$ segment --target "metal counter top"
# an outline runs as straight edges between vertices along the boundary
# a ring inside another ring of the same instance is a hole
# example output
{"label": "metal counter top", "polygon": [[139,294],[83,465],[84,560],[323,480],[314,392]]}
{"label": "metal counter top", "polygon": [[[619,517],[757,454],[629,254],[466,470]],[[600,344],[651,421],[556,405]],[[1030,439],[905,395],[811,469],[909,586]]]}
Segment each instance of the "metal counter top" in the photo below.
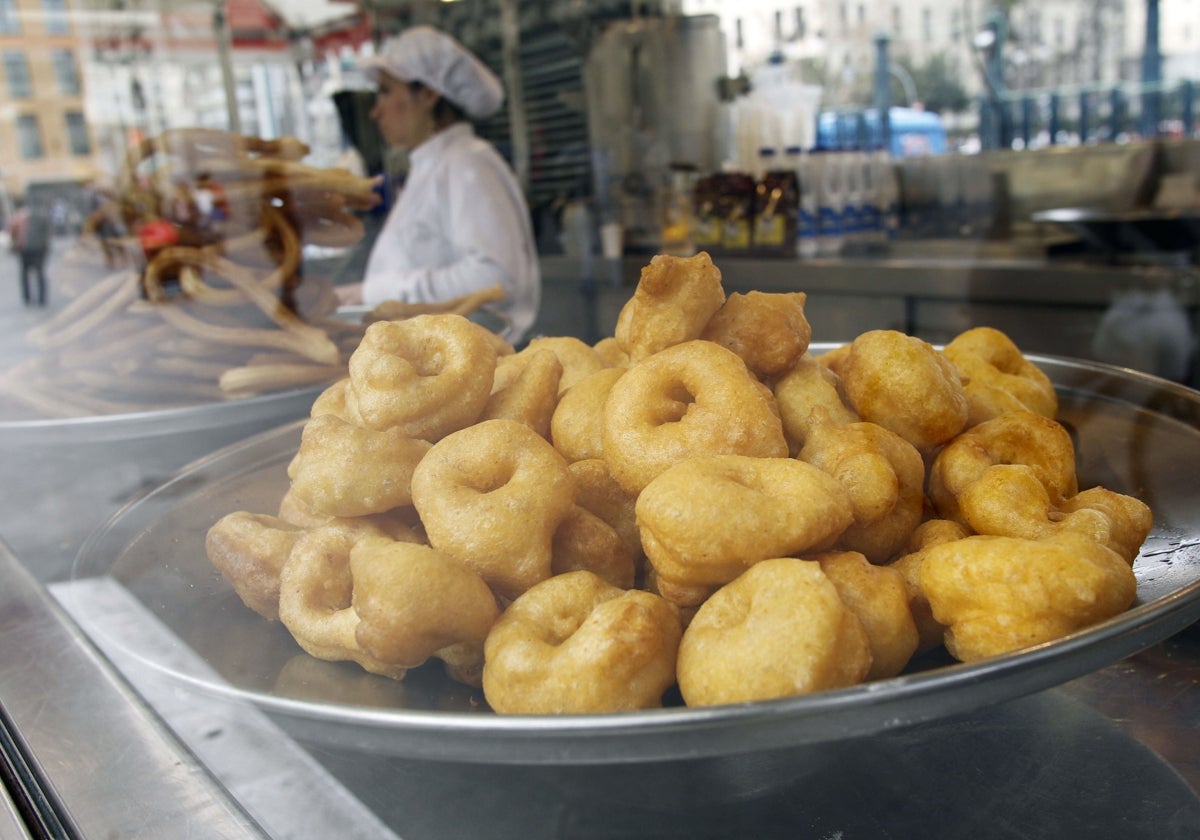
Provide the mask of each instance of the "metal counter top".
{"label": "metal counter top", "polygon": [[81,838],[308,837],[340,825],[344,837],[382,838],[794,837],[1015,837],[1194,838],[1200,824],[1200,624],[1135,656],[1063,686],[947,720],[821,747],[721,760],[621,766],[617,768],[490,766],[406,760],[297,741],[260,711],[156,682],[113,650],[105,657],[45,590],[6,552],[0,550],[0,701],[8,734],[8,764],[23,764],[44,795],[43,809]]}
{"label": "metal counter top", "polygon": [[[894,253],[876,256],[847,256],[805,260],[712,254],[728,290],[793,291],[871,296],[890,295],[928,299],[987,301],[1062,305],[1107,306],[1115,292],[1136,284],[1159,283],[1170,285],[1185,308],[1200,305],[1200,270],[1195,267],[1119,267],[1081,262],[1056,262],[1020,256],[982,258],[961,249],[946,252],[929,242],[927,254],[921,252],[922,243],[915,243]],[[626,255],[616,264],[596,260],[594,270],[607,281],[619,281],[619,285],[632,289],[650,255]],[[564,256],[548,255],[540,259],[543,276],[549,279],[579,277],[580,262]]]}

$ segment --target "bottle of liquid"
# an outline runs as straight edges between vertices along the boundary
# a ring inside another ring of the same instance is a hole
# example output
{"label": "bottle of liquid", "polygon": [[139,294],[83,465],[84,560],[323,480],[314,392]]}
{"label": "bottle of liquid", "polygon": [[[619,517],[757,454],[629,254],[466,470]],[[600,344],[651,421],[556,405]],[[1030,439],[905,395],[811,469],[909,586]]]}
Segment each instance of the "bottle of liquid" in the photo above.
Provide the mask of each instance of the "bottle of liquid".
{"label": "bottle of liquid", "polygon": [[885,241],[892,241],[898,236],[900,228],[900,186],[896,170],[886,149],[881,149],[874,155],[874,167],[876,172],[877,194],[877,202],[880,209],[880,221],[882,237]]}
{"label": "bottle of liquid", "polygon": [[806,154],[800,145],[788,149],[789,165],[796,174],[797,196],[796,240],[796,255],[801,259],[811,259],[817,255],[817,228],[818,194],[813,155]]}
{"label": "bottle of liquid", "polygon": [[837,154],[843,173],[843,189],[842,240],[843,250],[857,250],[862,243],[863,226],[862,221],[862,205],[863,201],[860,155],[858,148],[852,147]]}
{"label": "bottle of liquid", "polygon": [[843,215],[845,205],[843,187],[843,175],[839,152],[817,148],[816,160],[818,195],[817,224],[817,252],[820,257],[836,256],[841,253],[843,246]]}

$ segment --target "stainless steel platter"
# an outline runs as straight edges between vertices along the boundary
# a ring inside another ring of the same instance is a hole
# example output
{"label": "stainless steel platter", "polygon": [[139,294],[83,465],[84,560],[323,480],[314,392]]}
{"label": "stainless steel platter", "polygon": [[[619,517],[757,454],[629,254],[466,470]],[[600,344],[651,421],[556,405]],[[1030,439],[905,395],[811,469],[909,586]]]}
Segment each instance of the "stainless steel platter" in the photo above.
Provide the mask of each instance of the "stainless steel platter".
{"label": "stainless steel platter", "polygon": [[[493,764],[594,765],[743,756],[869,736],[978,709],[1057,685],[1098,669],[1169,637],[1200,617],[1200,393],[1148,376],[1097,364],[1033,356],[1059,388],[1062,421],[1076,437],[1081,487],[1098,484],[1143,498],[1155,512],[1156,523],[1135,564],[1139,585],[1135,606],[1118,617],[1056,641],[977,664],[959,664],[936,656],[916,663],[902,676],[841,690],[782,700],[700,709],[673,706],[646,712],[575,716],[497,716],[488,710],[480,693],[447,680],[435,665],[415,670],[401,683],[370,675],[353,666],[316,661],[302,653],[284,629],[248,611],[206,559],[203,534],[216,519],[233,510],[273,512],[287,485],[285,467],[298,446],[301,421],[261,434],[202,459],[125,508],[89,538],[76,558],[73,579],[107,578],[123,587],[173,635],[175,656],[158,647],[111,639],[160,677],[204,694],[251,702],[306,739],[384,755]],[[79,602],[71,611],[86,614],[89,604]]]}
{"label": "stainless steel platter", "polygon": [[0,422],[0,536],[42,581],[64,578],[83,540],[125,502],[163,481],[190,462],[257,433],[306,416],[322,385],[239,399],[133,413]]}

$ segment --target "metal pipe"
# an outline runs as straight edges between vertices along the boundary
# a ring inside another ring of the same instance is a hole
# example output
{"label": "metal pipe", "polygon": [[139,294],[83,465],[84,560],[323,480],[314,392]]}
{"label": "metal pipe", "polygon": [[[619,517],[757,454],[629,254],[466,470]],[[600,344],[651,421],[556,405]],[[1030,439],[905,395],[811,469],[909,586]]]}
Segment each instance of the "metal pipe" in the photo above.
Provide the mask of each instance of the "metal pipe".
{"label": "metal pipe", "polygon": [[501,0],[500,9],[503,71],[507,93],[513,168],[519,183],[524,191],[528,192],[530,173],[530,149],[523,81],[520,63],[520,27],[518,7],[518,0]]}
{"label": "metal pipe", "polygon": [[1157,135],[1161,112],[1161,95],[1158,86],[1161,81],[1161,54],[1159,40],[1159,0],[1146,0],[1146,16],[1143,53],[1142,58],[1142,77],[1143,91],[1142,96],[1141,131],[1143,136],[1150,137]]}
{"label": "metal pipe", "polygon": [[215,0],[213,10],[213,24],[217,45],[219,62],[226,101],[229,132],[236,134],[241,134],[240,116],[236,92],[236,86],[232,63],[232,35],[228,22],[225,6],[225,0]]}

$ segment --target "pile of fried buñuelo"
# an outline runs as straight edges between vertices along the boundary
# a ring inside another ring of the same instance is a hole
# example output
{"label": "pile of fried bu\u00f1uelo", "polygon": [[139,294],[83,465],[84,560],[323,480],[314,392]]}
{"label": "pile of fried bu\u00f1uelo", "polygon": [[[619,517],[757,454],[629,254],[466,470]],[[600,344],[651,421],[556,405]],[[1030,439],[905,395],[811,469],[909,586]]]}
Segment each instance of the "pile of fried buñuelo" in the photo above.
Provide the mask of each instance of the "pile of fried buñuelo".
{"label": "pile of fried bu\u00f1uelo", "polygon": [[454,679],[480,687],[490,708],[502,713],[594,713],[657,707],[675,684],[685,704],[698,706],[793,696],[898,675],[916,654],[943,645],[957,660],[975,661],[1057,638],[1126,610],[1136,595],[1132,564],[1151,527],[1151,511],[1140,500],[1099,487],[1079,490],[1072,437],[1057,420],[1057,396],[1048,378],[999,331],[976,327],[941,349],[896,331],[873,330],[817,358],[810,353],[804,293],[724,293],[718,267],[703,253],[690,258],[655,256],[619,316],[614,334],[592,346],[572,337],[537,337],[519,352],[459,315],[427,315],[372,324],[349,362],[349,375],[317,398],[288,471],[290,486],[275,513],[234,511],[213,524],[207,535],[207,554],[250,608],[285,625],[304,651],[397,679],[436,656]]}

